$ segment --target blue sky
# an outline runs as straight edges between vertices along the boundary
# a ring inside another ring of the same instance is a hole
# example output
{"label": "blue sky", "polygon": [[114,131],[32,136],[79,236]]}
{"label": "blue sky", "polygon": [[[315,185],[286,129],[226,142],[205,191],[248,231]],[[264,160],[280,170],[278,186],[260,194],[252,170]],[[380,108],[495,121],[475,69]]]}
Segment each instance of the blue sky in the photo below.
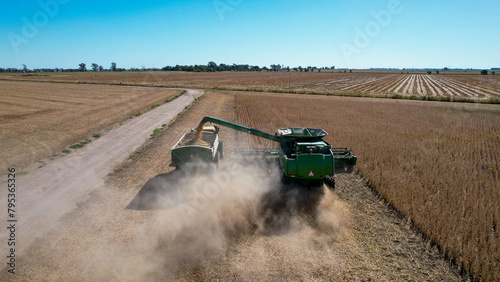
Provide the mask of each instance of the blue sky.
{"label": "blue sky", "polygon": [[118,67],[160,67],[179,64],[205,64],[209,61],[266,66],[273,64],[283,64],[287,66],[331,66],[351,68],[387,67],[402,68],[442,67],[461,68],[483,68],[500,67],[500,25],[497,20],[500,13],[500,1],[494,0],[428,0],[351,0],[335,1],[317,0],[313,1],[279,0],[274,1],[252,0],[134,1],[54,0],[22,1],[1,1],[0,6],[0,67],[21,68],[24,63],[30,68],[78,68],[78,64],[83,62],[90,66],[93,62],[108,68],[115,61]]}

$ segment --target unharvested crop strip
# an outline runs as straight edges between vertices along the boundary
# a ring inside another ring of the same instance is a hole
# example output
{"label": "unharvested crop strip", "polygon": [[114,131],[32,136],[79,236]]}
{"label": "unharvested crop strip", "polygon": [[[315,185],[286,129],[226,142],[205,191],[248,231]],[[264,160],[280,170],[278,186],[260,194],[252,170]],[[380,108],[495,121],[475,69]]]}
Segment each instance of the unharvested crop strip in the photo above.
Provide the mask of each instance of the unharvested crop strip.
{"label": "unharvested crop strip", "polygon": [[476,90],[463,85],[457,84],[457,83],[446,79],[440,78],[440,80],[444,82],[465,94],[466,95],[475,96],[473,97],[480,98],[486,98],[490,97],[490,95],[480,92]]}
{"label": "unharvested crop strip", "polygon": [[430,75],[424,75],[425,79],[431,90],[431,91],[434,95],[435,96],[443,97],[445,96],[442,91],[438,85],[437,86],[431,78],[433,77]]}
{"label": "unharvested crop strip", "polygon": [[[433,76],[432,78],[434,82],[435,83],[443,89],[448,95],[445,96],[450,97],[456,96],[458,97],[462,96],[457,91],[457,89],[455,89],[437,78]],[[469,96],[471,95],[466,95]]]}
{"label": "unharvested crop strip", "polygon": [[401,80],[401,75],[397,75],[395,78],[394,76],[388,77],[383,82],[382,80],[378,81],[377,85],[371,90],[375,93],[387,93],[389,88],[391,88],[396,82]]}
{"label": "unharvested crop strip", "polygon": [[405,85],[408,80],[409,80],[410,76],[408,75],[405,79],[394,91],[394,93],[400,93],[399,90]]}
{"label": "unharvested crop strip", "polygon": [[[350,86],[345,87],[340,90],[352,90],[352,89],[356,90],[361,88],[361,89],[366,85],[376,83],[376,82],[385,78],[388,78],[386,77],[381,77],[383,78],[378,78],[373,80],[358,84],[357,84]],[[394,76],[392,75],[388,76],[390,77]]]}

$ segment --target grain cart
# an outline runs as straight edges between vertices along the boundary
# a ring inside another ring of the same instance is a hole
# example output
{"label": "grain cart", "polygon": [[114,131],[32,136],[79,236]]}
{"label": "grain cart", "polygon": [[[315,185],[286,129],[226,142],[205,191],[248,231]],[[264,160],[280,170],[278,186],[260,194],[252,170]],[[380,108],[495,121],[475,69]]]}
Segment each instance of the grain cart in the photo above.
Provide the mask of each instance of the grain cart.
{"label": "grain cart", "polygon": [[202,128],[200,138],[194,138],[195,131],[194,128],[191,132],[184,134],[171,150],[172,165],[176,167],[176,169],[184,169],[188,168],[191,169],[199,167],[202,164],[212,164],[218,169],[220,161],[224,156],[223,151],[223,143],[218,137],[219,129],[217,126],[210,126]]}
{"label": "grain cart", "polygon": [[[294,180],[310,187],[319,186],[325,183],[334,190],[335,185],[334,174],[339,173],[351,173],[357,161],[357,157],[352,154],[351,150],[344,148],[334,148],[322,138],[328,134],[324,130],[311,128],[288,128],[280,129],[273,135],[265,132],[212,117],[206,116],[202,120],[194,133],[195,139],[203,139],[206,133],[204,129],[204,124],[210,122],[270,140],[278,143],[278,149],[275,151],[247,151],[243,154],[257,156],[268,159],[273,159],[277,161],[282,171],[282,180],[287,183]],[[189,156],[189,147],[183,156]],[[182,149],[178,147],[176,150]]]}

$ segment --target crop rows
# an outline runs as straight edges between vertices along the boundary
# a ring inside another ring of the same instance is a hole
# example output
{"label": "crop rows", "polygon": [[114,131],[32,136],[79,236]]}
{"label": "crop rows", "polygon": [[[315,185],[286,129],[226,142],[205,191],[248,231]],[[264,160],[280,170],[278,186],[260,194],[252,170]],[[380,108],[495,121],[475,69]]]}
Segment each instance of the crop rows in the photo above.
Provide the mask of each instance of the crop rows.
{"label": "crop rows", "polygon": [[458,82],[453,79],[448,79],[452,76],[445,77],[441,76],[417,74],[411,74],[409,75],[397,75],[389,76],[376,80],[344,87],[342,91],[366,93],[377,95],[392,95],[397,94],[405,96],[419,96],[442,97],[458,98],[479,99],[477,100],[494,98],[500,97],[499,88],[467,84],[463,82]]}

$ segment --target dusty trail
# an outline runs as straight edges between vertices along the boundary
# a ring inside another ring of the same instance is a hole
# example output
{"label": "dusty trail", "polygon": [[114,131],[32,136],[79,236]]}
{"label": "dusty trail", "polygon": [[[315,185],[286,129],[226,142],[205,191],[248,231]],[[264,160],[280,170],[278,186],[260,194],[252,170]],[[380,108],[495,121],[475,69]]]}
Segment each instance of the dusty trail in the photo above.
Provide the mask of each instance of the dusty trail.
{"label": "dusty trail", "polygon": [[[169,103],[164,104],[153,111],[150,111],[138,118],[126,121],[123,125],[110,131],[110,132],[81,149],[54,161],[39,169],[33,168],[29,169],[32,173],[22,176],[18,176],[16,180],[17,187],[16,198],[18,202],[17,207],[18,211],[16,215],[19,220],[17,224],[18,232],[17,237],[19,244],[17,255],[22,256],[25,249],[38,238],[59,224],[60,219],[66,214],[77,208],[77,203],[87,198],[89,194],[104,187],[104,178],[121,162],[125,159],[146,141],[154,129],[171,120],[197,97],[201,96],[201,91],[193,90],[188,90],[185,94]],[[0,244],[0,254],[6,254],[8,249],[7,244]],[[10,235],[3,231],[0,235],[0,241],[5,242]],[[6,199],[7,190],[1,190],[0,199]]]}

